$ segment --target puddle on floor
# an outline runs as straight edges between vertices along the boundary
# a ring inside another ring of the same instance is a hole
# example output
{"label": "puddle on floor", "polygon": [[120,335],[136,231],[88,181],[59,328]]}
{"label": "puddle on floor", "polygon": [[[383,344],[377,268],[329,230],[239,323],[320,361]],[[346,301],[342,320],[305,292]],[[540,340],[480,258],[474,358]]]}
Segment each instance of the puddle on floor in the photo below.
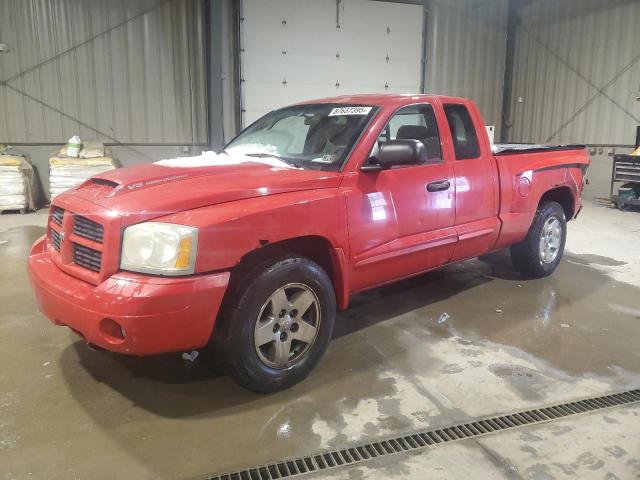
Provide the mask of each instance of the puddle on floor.
{"label": "puddle on floor", "polygon": [[[354,297],[351,309],[343,313],[335,332],[338,337],[400,315],[408,315],[424,326],[431,334],[445,338],[455,333],[473,343],[488,341],[520,349],[570,374],[610,374],[613,367],[640,371],[640,350],[633,347],[640,339],[640,289],[625,283],[617,282],[592,267],[563,262],[552,276],[534,280],[523,278],[512,267],[507,255],[499,253],[451,266],[440,271],[407,280]],[[438,321],[445,312],[450,316],[444,323]]]}
{"label": "puddle on floor", "polygon": [[585,265],[589,265],[594,264],[604,266],[619,266],[626,265],[627,262],[620,261],[607,257],[599,255],[591,254],[581,254],[571,253],[567,255],[567,258],[577,263]]}

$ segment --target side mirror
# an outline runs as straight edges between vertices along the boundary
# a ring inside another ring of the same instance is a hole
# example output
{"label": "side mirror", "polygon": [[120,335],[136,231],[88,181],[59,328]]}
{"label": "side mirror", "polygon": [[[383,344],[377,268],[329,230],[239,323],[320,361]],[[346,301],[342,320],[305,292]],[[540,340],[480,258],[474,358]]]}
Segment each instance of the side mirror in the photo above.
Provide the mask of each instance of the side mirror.
{"label": "side mirror", "polygon": [[391,140],[381,145],[378,154],[368,160],[367,164],[360,168],[363,171],[373,171],[386,169],[400,165],[414,165],[426,163],[427,159],[427,155],[426,148],[423,142],[413,139],[402,139],[398,140]]}

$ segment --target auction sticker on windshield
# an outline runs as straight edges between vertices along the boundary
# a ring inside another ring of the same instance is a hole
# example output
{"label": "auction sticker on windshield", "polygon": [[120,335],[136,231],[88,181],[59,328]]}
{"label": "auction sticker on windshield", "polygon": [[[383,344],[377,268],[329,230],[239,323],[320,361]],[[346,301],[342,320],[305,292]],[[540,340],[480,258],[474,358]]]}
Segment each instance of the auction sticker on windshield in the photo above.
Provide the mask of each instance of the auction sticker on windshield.
{"label": "auction sticker on windshield", "polygon": [[368,115],[372,108],[373,107],[352,106],[348,107],[339,107],[332,109],[328,116],[351,115]]}

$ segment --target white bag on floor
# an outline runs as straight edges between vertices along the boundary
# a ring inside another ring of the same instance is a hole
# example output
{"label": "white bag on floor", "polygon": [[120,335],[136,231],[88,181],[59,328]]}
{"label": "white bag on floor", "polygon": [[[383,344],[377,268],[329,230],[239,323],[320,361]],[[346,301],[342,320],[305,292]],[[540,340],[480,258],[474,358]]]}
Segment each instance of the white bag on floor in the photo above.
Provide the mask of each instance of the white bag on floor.
{"label": "white bag on floor", "polygon": [[[110,153],[106,148],[104,151],[104,156],[88,158],[72,158],[65,155],[63,149],[49,159],[50,169],[49,181],[50,185],[49,191],[51,200],[63,192],[82,183],[94,175],[117,168],[117,163],[111,158]],[[90,150],[85,153],[89,155],[94,154],[101,149],[92,146]]]}
{"label": "white bag on floor", "polygon": [[100,142],[86,142],[83,147],[79,154],[80,158],[100,158],[105,157],[105,149],[104,145]]}
{"label": "white bag on floor", "polygon": [[0,154],[0,211],[9,210],[26,210],[35,208],[34,191],[34,180],[33,169],[31,165],[23,156],[19,155]]}

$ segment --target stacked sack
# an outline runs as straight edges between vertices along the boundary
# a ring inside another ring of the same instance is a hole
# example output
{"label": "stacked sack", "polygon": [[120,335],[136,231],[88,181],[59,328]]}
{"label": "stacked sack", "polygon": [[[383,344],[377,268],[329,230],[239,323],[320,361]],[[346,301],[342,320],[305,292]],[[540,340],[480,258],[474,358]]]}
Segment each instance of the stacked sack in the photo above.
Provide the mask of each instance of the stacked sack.
{"label": "stacked sack", "polygon": [[110,152],[101,142],[87,142],[79,152],[79,156],[75,157],[67,156],[67,146],[63,147],[60,151],[49,159],[50,171],[49,179],[50,183],[49,191],[51,200],[63,192],[83,182],[94,175],[117,168],[117,164],[111,156]]}
{"label": "stacked sack", "polygon": [[4,149],[0,151],[0,211],[11,210],[19,210],[23,212],[28,209],[34,209],[34,177],[32,165],[21,155],[8,154]]}

